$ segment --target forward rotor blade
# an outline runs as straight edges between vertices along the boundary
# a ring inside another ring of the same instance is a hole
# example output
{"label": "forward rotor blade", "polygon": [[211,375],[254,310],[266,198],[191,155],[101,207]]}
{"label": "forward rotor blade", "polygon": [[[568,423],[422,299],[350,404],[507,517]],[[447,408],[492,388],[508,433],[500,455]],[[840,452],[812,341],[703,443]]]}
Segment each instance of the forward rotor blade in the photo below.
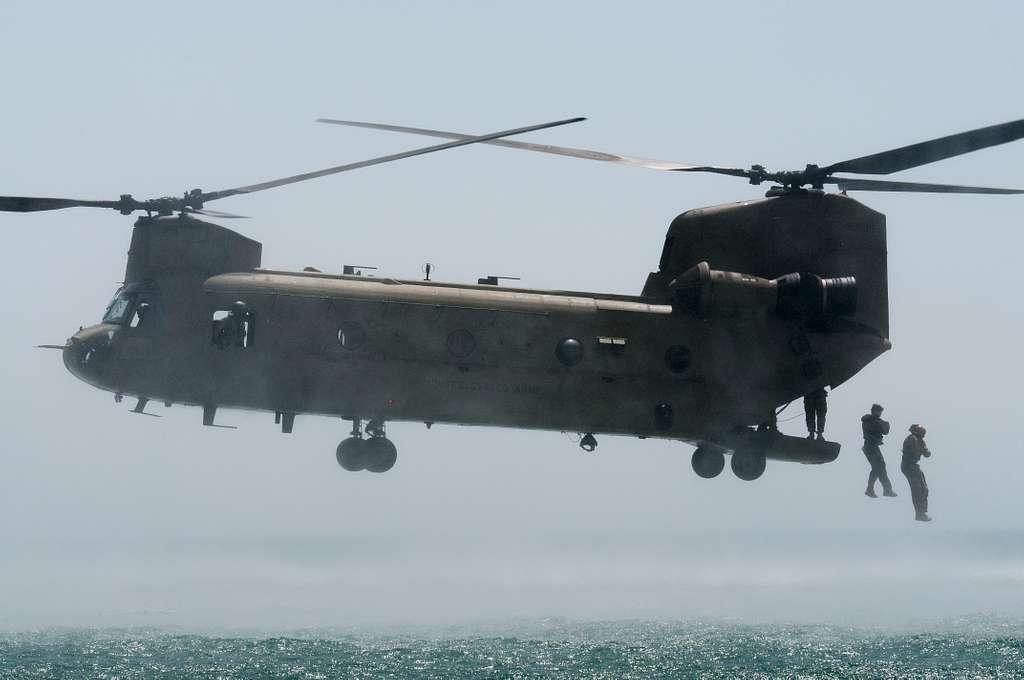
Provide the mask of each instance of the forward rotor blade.
{"label": "forward rotor blade", "polygon": [[825,173],[844,172],[868,174],[888,174],[1013,141],[1024,137],[1024,119],[977,129],[906,146],[836,163],[820,169]]}
{"label": "forward rotor blade", "polygon": [[119,201],[97,201],[62,198],[30,197],[0,196],[0,211],[19,212],[30,212],[56,210],[72,207],[100,207],[117,209],[123,204]]}
{"label": "forward rotor blade", "polygon": [[990,194],[1024,194],[1024,189],[1014,189],[923,183],[832,177],[823,183],[830,184],[836,184],[840,190],[898,192],[949,193]]}
{"label": "forward rotor blade", "polygon": [[347,171],[466,145],[486,142],[502,137],[521,134],[583,121],[583,116],[569,119],[497,132],[479,136],[471,136],[455,141],[333,167],[251,185],[201,194],[203,202],[240,194],[251,193]]}
{"label": "forward rotor blade", "polygon": [[751,170],[740,168],[734,168],[714,166],[697,166],[686,168],[672,168],[681,172],[705,172],[724,175],[748,178],[754,174]]}
{"label": "forward rotor blade", "polygon": [[[480,142],[486,144],[530,151],[643,167],[656,170],[679,171],[715,171],[702,166],[638,157],[620,155],[585,149],[498,139]],[[473,139],[472,135],[461,133],[438,130],[377,123],[320,118],[317,122],[339,125],[405,133],[456,140],[466,140]]]}

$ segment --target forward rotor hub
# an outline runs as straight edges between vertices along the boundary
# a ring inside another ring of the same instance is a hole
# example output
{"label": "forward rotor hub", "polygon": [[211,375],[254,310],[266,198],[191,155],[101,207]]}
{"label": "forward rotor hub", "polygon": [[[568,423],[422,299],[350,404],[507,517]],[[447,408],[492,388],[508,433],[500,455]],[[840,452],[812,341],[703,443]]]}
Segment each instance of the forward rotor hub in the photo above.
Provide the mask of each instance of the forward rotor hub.
{"label": "forward rotor hub", "polygon": [[0,211],[21,212],[33,212],[55,210],[76,207],[89,207],[113,209],[125,215],[141,210],[150,215],[169,216],[175,213],[196,213],[215,217],[234,218],[243,216],[205,209],[205,203],[232,196],[248,194],[334,174],[477,143],[484,143],[506,137],[579,122],[586,118],[577,117],[512,129],[458,140],[332,167],[270,180],[264,182],[209,192],[196,189],[186,192],[180,197],[168,196],[142,201],[136,200],[129,194],[121,194],[118,200],[85,200],[69,198],[10,196],[0,196]]}

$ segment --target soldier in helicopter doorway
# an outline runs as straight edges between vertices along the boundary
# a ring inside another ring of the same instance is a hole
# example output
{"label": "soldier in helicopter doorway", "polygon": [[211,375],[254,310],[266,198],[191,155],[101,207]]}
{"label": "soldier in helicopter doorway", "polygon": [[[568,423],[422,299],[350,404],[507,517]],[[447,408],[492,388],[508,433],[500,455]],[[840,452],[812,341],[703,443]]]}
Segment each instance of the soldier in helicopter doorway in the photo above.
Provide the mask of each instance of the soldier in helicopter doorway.
{"label": "soldier in helicopter doorway", "polygon": [[827,410],[827,392],[823,386],[807,394],[803,397],[806,424],[808,433],[807,438],[812,439],[816,437],[819,441],[824,439],[823,434],[825,425]]}

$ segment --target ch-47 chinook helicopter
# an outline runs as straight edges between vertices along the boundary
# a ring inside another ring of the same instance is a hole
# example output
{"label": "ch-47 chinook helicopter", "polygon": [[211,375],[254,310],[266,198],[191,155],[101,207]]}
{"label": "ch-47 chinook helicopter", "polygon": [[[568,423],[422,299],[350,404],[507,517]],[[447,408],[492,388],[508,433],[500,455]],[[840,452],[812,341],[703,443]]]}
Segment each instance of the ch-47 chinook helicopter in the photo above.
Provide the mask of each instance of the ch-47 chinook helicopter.
{"label": "ch-47 chinook helicopter", "polygon": [[[284,432],[291,432],[297,414],[327,415],[352,420],[351,435],[338,445],[335,457],[345,470],[387,471],[396,463],[396,448],[384,434],[387,421],[407,421],[530,428],[581,433],[580,446],[592,451],[597,433],[680,440],[696,446],[691,465],[702,478],[718,476],[730,451],[732,472],[745,481],[761,477],[768,459],[808,463],[826,463],[838,457],[839,444],[782,435],[773,425],[778,408],[821,386],[837,387],[889,348],[885,217],[845,195],[846,190],[1005,194],[1024,193],[1017,190],[837,177],[833,173],[888,174],[1024,137],[1024,119],[827,165],[784,172],[681,164],[500,138],[583,119],[573,119],[480,136],[350,121],[330,122],[450,138],[449,143],[239,188],[143,201],[124,194],[117,202],[0,196],[0,210],[26,212],[84,206],[148,213],[135,222],[123,287],[117,292],[100,323],[78,331],[60,348],[67,368],[79,378],[116,396],[136,396],[135,412],[144,413],[149,400],[202,406],[204,425],[214,426],[218,406],[269,411]],[[764,199],[686,211],[671,222],[658,265],[638,296],[496,286],[497,279],[481,279],[476,285],[262,269],[260,243],[194,216],[234,217],[205,208],[209,201],[476,142],[680,172],[710,172],[775,183]],[[837,185],[844,194],[824,194],[824,185]]]}

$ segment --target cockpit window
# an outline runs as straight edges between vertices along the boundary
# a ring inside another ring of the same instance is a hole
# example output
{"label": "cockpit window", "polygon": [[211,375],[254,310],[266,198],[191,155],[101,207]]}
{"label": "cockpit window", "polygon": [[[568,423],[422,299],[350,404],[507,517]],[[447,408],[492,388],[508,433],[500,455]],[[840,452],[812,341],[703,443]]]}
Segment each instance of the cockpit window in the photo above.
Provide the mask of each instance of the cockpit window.
{"label": "cockpit window", "polygon": [[160,292],[152,282],[137,282],[128,284],[117,291],[107,307],[102,319],[103,323],[111,324],[126,325],[134,329],[150,328],[154,326],[154,319],[159,318],[160,304]]}
{"label": "cockpit window", "polygon": [[125,321],[136,297],[135,293],[129,292],[123,288],[118,290],[114,297],[109,304],[103,317],[102,322],[112,324],[123,324]]}

